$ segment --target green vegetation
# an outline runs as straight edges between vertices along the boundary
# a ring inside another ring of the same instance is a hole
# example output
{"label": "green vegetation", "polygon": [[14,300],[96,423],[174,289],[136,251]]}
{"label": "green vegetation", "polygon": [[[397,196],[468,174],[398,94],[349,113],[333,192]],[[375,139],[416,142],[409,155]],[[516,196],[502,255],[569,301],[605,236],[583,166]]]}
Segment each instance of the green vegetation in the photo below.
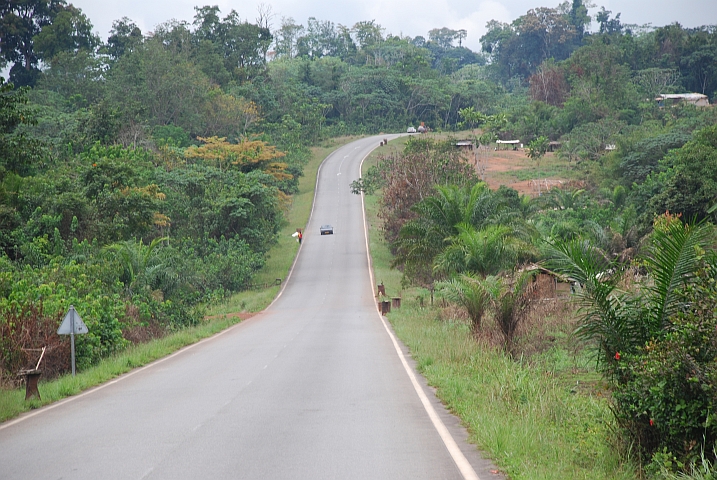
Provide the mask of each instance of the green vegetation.
{"label": "green vegetation", "polygon": [[397,333],[408,346],[419,367],[441,399],[468,426],[471,441],[487,452],[498,466],[513,479],[635,479],[632,468],[624,463],[607,439],[614,435],[614,420],[606,402],[598,396],[573,393],[577,384],[566,386],[562,377],[575,367],[572,359],[563,362],[562,351],[552,351],[530,362],[518,362],[496,350],[475,342],[469,327],[462,321],[438,317],[434,310],[416,308],[414,301],[409,303],[399,311],[390,313],[390,319]]}
{"label": "green vegetation", "polygon": [[[358,21],[351,28],[311,17],[304,26],[287,17],[272,32],[266,10],[254,24],[212,6],[196,7],[193,23],[166,21],[146,36],[130,18],[117,19],[106,41],[94,36],[89,18],[65,1],[31,0],[0,5],[0,66],[9,68],[9,83],[0,82],[0,375],[5,383],[30,360],[25,353],[41,346],[53,346],[44,368],[50,379],[67,371],[67,342],[53,334],[65,310],[73,303],[91,330],[78,339],[78,362],[83,372],[137,343],[199,326],[207,310],[216,315],[259,310],[272,300],[278,286],[257,292],[251,287],[283,278],[297,246],[289,234],[304,224],[311,200],[310,147],[340,135],[401,131],[417,125],[442,133],[468,129],[478,153],[474,158],[442,136],[417,136],[382,157],[353,184],[382,215],[371,219],[389,248],[375,256],[396,270],[380,270],[377,277],[441,309],[441,331],[476,339],[453,368],[461,373],[474,356],[495,358],[516,385],[540,368],[568,373],[545,358],[583,359],[596,351],[615,414],[614,442],[592,449],[600,453],[612,448],[639,464],[639,473],[657,478],[691,471],[691,461],[710,466],[715,462],[714,407],[714,235],[681,244],[684,235],[711,230],[717,202],[717,110],[661,96],[683,92],[717,96],[717,31],[712,27],[684,28],[679,24],[636,28],[603,8],[591,15],[583,0],[532,9],[510,23],[489,22],[478,53],[462,46],[468,31],[437,28],[413,38],[387,33],[376,21]],[[538,168],[498,173],[495,178],[542,179],[555,176],[570,182],[532,199],[506,187],[491,190],[480,181],[497,139],[522,142]],[[546,319],[566,315],[562,322],[540,323],[539,296],[553,297],[546,276],[573,284],[587,310],[545,310]],[[494,452],[511,469],[521,470],[502,446]],[[685,253],[672,268],[663,262],[669,249]],[[428,375],[435,359],[433,352],[422,361]],[[576,366],[580,380],[597,372]],[[546,271],[558,251],[563,261]],[[433,322],[439,313],[429,310],[426,322]],[[672,271],[668,290],[658,290]],[[553,349],[543,339],[550,337],[560,344]],[[568,337],[577,327],[581,341]],[[546,436],[553,426],[539,423]]]}
{"label": "green vegetation", "polygon": [[[54,380],[41,381],[40,387],[42,400],[33,399],[24,402],[24,389],[0,389],[0,422],[14,417],[21,413],[79,393],[89,388],[103,383],[133,369],[150,363],[186,346],[213,335],[241,321],[240,312],[257,312],[265,308],[275,297],[280,286],[256,290],[251,290],[235,294],[225,301],[208,309],[208,316],[198,324],[141,344],[134,345],[104,358],[95,365],[79,371],[75,378],[66,374]],[[312,148],[311,158],[306,167],[307,174],[299,183],[299,191],[294,197],[294,201],[287,213],[287,218],[303,226],[309,218],[318,167],[327,155],[352,138],[337,138],[320,147]],[[277,278],[285,279],[299,246],[291,235],[292,227],[287,226],[283,230],[279,240],[268,253],[269,260],[257,274],[255,283],[265,283]],[[57,330],[57,323],[53,321],[48,328]],[[69,354],[65,348],[59,355],[65,355],[66,362]],[[90,317],[84,317],[85,322],[91,325]],[[81,337],[77,336],[78,344]]]}
{"label": "green vegetation", "polygon": [[[613,191],[589,192],[584,189],[554,189],[534,200],[503,187],[495,191],[469,176],[464,184],[451,184],[451,177],[431,175],[431,162],[409,162],[416,150],[431,150],[442,159],[446,173],[458,168],[463,159],[450,154],[451,141],[432,141],[410,138],[402,154],[378,157],[366,167],[367,177],[354,185],[355,191],[374,192],[366,204],[382,214],[369,214],[376,274],[393,295],[402,294],[406,308],[389,316],[430,382],[439,389],[439,396],[474,429],[501,430],[491,422],[509,415],[491,410],[499,397],[511,414],[542,409],[546,396],[571,397],[564,382],[578,373],[577,384],[602,373],[607,390],[571,390],[585,397],[579,408],[562,402],[558,416],[569,431],[561,432],[555,438],[572,438],[580,431],[589,437],[574,440],[599,445],[599,456],[584,455],[569,461],[570,453],[531,452],[521,459],[521,445],[511,445],[504,469],[517,478],[541,478],[535,457],[552,458],[543,468],[559,478],[583,477],[583,467],[595,478],[612,478],[615,468],[628,478],[635,467],[624,459],[633,458],[648,477],[656,478],[712,460],[707,448],[714,444],[711,415],[716,396],[713,390],[715,327],[715,280],[717,253],[712,224],[683,223],[679,216],[666,214],[656,218],[654,230],[641,240],[637,235],[635,206],[627,204],[625,188],[618,185]],[[493,373],[477,357],[514,362],[508,369],[530,377],[538,396],[503,399],[505,384],[500,395],[491,392],[491,407],[468,401]],[[603,425],[595,430],[581,429],[561,416],[575,407]],[[430,193],[410,204],[411,195],[385,194],[397,183],[422,186]],[[404,213],[398,234],[384,244],[373,237],[391,238],[397,223],[384,221],[383,212],[396,207],[395,198]],[[571,282],[579,310],[573,310],[566,298],[555,297],[556,281]],[[478,442],[501,460],[506,450],[491,448],[495,437]],[[699,132],[696,142],[706,142],[712,128]],[[543,423],[538,429],[544,436],[557,427]],[[554,315],[565,315],[556,336]],[[546,382],[540,382],[541,368],[552,372]],[[405,162],[414,164],[410,171],[394,167]],[[585,367],[596,357],[598,370]],[[386,272],[389,266],[402,271],[400,282],[396,271]],[[526,425],[541,420],[523,418],[518,416]],[[710,144],[703,143],[700,152],[710,152]],[[550,446],[560,450],[560,439]],[[530,443],[530,430],[523,441]],[[546,345],[544,337],[555,339]],[[481,423],[469,423],[478,416]]]}
{"label": "green vegetation", "polygon": [[[389,318],[398,335],[407,345],[420,370],[449,409],[461,418],[469,430],[471,441],[487,452],[501,469],[515,479],[570,479],[579,478],[602,479],[635,479],[632,467],[624,462],[613,447],[618,441],[614,436],[615,421],[610,412],[602,387],[592,372],[592,361],[571,347],[569,310],[541,311],[530,322],[530,328],[522,331],[518,341],[525,354],[519,362],[491,344],[490,337],[480,336],[483,340],[476,341],[475,331],[465,317],[450,309],[430,307],[429,292],[422,288],[402,285],[400,272],[390,267],[393,257],[381,235],[376,196],[366,196],[367,218],[371,227],[370,246],[376,281],[385,285],[388,294],[403,296],[402,307],[389,313]],[[532,354],[525,346],[542,340],[550,345],[538,354]],[[481,332],[499,332],[489,315]]]}
{"label": "green vegetation", "polygon": [[696,445],[713,445],[717,437],[711,419],[715,395],[715,349],[717,318],[715,279],[717,268],[717,254],[712,243],[715,227],[705,224],[683,224],[677,217],[665,216],[656,225],[643,261],[650,282],[633,292],[621,293],[616,288],[625,270],[615,263],[611,264],[599,250],[588,244],[575,241],[556,245],[550,255],[550,265],[581,283],[581,288],[577,296],[583,306],[581,323],[576,334],[597,343],[599,366],[613,384],[614,412],[621,427],[626,430],[640,453],[654,456],[647,470],[655,472],[675,462],[696,461],[703,452]]}

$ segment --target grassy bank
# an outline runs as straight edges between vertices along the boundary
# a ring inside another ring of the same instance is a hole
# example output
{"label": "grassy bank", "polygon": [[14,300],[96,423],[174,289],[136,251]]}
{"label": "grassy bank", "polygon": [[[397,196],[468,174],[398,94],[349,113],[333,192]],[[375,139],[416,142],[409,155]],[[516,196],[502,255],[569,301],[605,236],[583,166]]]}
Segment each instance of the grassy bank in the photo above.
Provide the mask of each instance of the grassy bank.
{"label": "grassy bank", "polygon": [[[378,230],[377,196],[366,196],[372,260],[377,283],[384,283],[388,296],[402,296],[402,308],[387,315],[397,334],[410,349],[420,371],[437,390],[437,394],[450,410],[460,417],[469,430],[471,441],[488,454],[500,468],[514,480],[567,479],[635,479],[634,469],[620,458],[614,446],[614,422],[599,375],[594,372],[590,356],[575,346],[570,335],[573,326],[570,308],[545,309],[520,339],[525,356],[510,358],[490,342],[490,332],[478,341],[471,333],[468,324],[456,310],[430,305],[429,292],[416,288],[401,288],[401,273],[389,268],[391,255]],[[374,162],[375,154],[364,163],[364,170]],[[486,329],[492,329],[488,319]]]}
{"label": "grassy bank", "polygon": [[[43,400],[24,401],[25,389],[0,389],[0,422],[13,418],[22,413],[79,393],[87,389],[101,384],[133,369],[147,364],[170,354],[186,346],[213,335],[241,321],[240,312],[259,312],[270,303],[279,291],[279,285],[274,287],[238,293],[230,298],[227,302],[210,308],[207,319],[199,326],[185,329],[162,338],[134,346],[116,355],[103,360],[97,365],[79,373],[74,377],[67,375],[55,380],[40,381],[39,389]],[[307,223],[313,199],[317,171],[324,158],[335,149],[355,139],[345,137],[330,140],[312,150],[311,158],[299,183],[299,193],[294,196],[286,214],[287,222],[280,234],[278,243],[270,250],[265,267],[256,275],[255,284],[271,283],[278,278],[285,279],[298,249],[298,243],[291,235],[298,227],[302,227]]]}

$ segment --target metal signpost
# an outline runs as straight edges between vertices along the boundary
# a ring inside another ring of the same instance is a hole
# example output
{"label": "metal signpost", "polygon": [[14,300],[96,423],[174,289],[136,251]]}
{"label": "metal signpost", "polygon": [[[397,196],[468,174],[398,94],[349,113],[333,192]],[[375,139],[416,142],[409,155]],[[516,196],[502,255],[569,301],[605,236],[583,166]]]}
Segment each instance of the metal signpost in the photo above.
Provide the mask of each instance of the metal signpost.
{"label": "metal signpost", "polygon": [[65,317],[57,332],[58,334],[63,335],[69,334],[71,338],[71,352],[72,374],[75,377],[75,345],[74,334],[84,334],[88,333],[88,329],[73,306],[71,305],[68,312]]}

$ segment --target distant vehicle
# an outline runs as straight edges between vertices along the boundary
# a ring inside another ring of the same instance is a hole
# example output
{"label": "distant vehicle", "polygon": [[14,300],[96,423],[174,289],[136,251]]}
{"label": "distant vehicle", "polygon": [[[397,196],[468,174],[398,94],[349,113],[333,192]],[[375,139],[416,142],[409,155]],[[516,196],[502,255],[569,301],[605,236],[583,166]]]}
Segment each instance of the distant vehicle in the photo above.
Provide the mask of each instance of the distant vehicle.
{"label": "distant vehicle", "polygon": [[412,126],[410,126],[409,128],[408,126],[407,133],[416,133],[416,128]]}
{"label": "distant vehicle", "polygon": [[320,234],[323,235],[331,235],[335,232],[333,232],[333,228],[332,226],[327,224],[328,225],[322,225],[320,228]]}
{"label": "distant vehicle", "polygon": [[423,125],[422,125],[418,127],[418,133],[423,133],[427,132],[427,128]]}

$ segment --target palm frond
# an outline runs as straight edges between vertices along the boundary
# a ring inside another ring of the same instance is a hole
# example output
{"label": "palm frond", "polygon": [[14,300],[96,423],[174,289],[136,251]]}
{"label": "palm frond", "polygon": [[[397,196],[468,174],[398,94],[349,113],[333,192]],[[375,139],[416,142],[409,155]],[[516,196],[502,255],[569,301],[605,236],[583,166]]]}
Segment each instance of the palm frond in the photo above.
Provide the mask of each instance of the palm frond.
{"label": "palm frond", "polygon": [[663,229],[656,229],[652,236],[652,245],[646,260],[651,275],[654,280],[654,284],[651,288],[652,298],[650,316],[655,328],[661,328],[667,318],[681,308],[676,295],[678,289],[694,282],[698,263],[705,252],[712,231],[712,227],[704,223],[693,225],[674,222]]}
{"label": "palm frond", "polygon": [[572,241],[551,243],[546,251],[548,267],[562,274],[575,283],[576,287],[575,297],[580,307],[581,321],[575,333],[583,339],[597,342],[603,355],[599,359],[604,362],[617,352],[631,351],[638,345],[644,344],[646,332],[640,315],[634,313],[640,307],[616,290],[622,272],[617,264],[611,261],[603,251],[586,241]]}

